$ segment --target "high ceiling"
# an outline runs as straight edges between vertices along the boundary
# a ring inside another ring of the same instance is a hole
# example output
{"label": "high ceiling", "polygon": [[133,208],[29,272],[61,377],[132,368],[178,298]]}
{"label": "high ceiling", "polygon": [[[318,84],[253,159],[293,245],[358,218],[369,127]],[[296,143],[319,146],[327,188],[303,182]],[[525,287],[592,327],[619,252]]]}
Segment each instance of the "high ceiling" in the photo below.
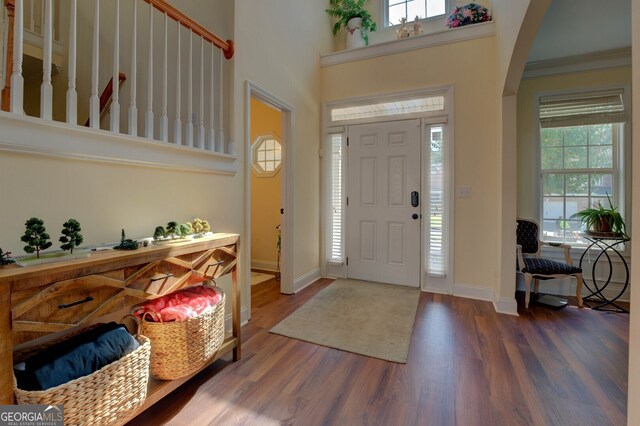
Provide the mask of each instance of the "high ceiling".
{"label": "high ceiling", "polygon": [[554,0],[548,10],[529,55],[528,61],[533,62],[622,48],[631,47],[631,0]]}

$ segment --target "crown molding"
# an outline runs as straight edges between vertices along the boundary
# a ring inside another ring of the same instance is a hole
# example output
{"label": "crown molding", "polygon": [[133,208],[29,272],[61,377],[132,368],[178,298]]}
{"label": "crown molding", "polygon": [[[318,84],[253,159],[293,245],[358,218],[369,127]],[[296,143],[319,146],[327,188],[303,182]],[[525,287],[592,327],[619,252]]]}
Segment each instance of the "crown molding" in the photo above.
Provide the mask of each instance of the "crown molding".
{"label": "crown molding", "polygon": [[629,47],[585,54],[531,62],[527,63],[522,78],[523,80],[546,76],[585,71],[630,67],[631,65],[631,48]]}
{"label": "crown molding", "polygon": [[325,67],[366,59],[405,52],[440,45],[491,36],[495,33],[493,21],[458,27],[437,32],[401,40],[394,40],[354,49],[337,52],[321,56],[320,63],[321,67]]}

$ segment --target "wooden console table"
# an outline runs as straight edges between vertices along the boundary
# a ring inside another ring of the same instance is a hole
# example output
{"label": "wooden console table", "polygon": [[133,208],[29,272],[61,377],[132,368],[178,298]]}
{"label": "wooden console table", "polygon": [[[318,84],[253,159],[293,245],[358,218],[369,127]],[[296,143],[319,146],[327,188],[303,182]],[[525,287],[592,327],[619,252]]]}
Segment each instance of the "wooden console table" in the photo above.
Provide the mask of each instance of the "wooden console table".
{"label": "wooden console table", "polygon": [[[213,236],[181,242],[174,242],[146,247],[133,251],[108,251],[92,253],[91,257],[22,268],[16,267],[0,269],[0,404],[14,404],[12,355],[14,348],[29,346],[76,328],[98,322],[118,320],[130,312],[132,306],[190,285],[217,278],[230,272],[232,280],[231,300],[232,310],[232,330],[226,336],[222,347],[208,365],[232,350],[234,360],[239,360],[241,351],[240,326],[240,288],[237,281],[239,238],[238,234],[214,234]],[[147,399],[137,413],[144,411],[193,376],[170,381],[150,380]]]}

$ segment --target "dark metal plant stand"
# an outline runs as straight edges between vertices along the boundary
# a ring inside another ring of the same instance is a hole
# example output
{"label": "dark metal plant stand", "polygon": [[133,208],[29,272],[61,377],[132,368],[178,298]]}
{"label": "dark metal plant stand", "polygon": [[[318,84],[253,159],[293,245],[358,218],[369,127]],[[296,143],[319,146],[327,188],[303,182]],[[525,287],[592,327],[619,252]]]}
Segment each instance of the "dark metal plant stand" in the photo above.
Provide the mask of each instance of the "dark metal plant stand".
{"label": "dark metal plant stand", "polygon": [[[592,265],[592,273],[591,280],[593,288],[589,285],[589,280],[585,279],[584,282],[585,287],[590,291],[589,295],[583,298],[584,302],[596,303],[591,309],[604,311],[628,313],[629,311],[615,303],[624,293],[628,287],[630,274],[628,266],[623,256],[615,247],[631,240],[624,236],[612,236],[585,234],[581,235],[591,243],[581,255],[580,262],[580,268],[583,268],[583,261],[585,256],[593,246],[600,250],[595,259]],[[617,255],[624,266],[626,274],[623,289],[614,297],[609,299],[602,293],[610,283],[613,273],[613,266],[610,253],[611,251]],[[604,283],[598,283],[596,276],[596,266],[603,256],[607,260],[609,267],[608,277]]]}

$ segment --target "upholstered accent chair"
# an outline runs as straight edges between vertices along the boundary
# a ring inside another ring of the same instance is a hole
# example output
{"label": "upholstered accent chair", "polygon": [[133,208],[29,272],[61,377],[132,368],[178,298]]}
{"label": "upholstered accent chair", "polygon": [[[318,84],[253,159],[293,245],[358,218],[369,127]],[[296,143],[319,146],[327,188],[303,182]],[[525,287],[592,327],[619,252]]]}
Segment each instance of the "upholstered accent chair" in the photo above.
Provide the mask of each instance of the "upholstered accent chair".
{"label": "upholstered accent chair", "polygon": [[[518,272],[524,274],[526,296],[525,297],[525,307],[528,308],[530,300],[530,290],[532,278],[534,281],[535,292],[537,295],[539,288],[539,280],[545,280],[557,278],[563,278],[567,276],[575,276],[577,281],[576,294],[578,304],[581,308],[583,303],[581,295],[583,280],[582,270],[572,264],[569,245],[560,243],[543,242],[539,240],[539,226],[536,221],[529,219],[525,219],[517,218],[517,264]],[[565,263],[548,259],[540,258],[541,246],[547,246],[564,249],[565,259]]]}

